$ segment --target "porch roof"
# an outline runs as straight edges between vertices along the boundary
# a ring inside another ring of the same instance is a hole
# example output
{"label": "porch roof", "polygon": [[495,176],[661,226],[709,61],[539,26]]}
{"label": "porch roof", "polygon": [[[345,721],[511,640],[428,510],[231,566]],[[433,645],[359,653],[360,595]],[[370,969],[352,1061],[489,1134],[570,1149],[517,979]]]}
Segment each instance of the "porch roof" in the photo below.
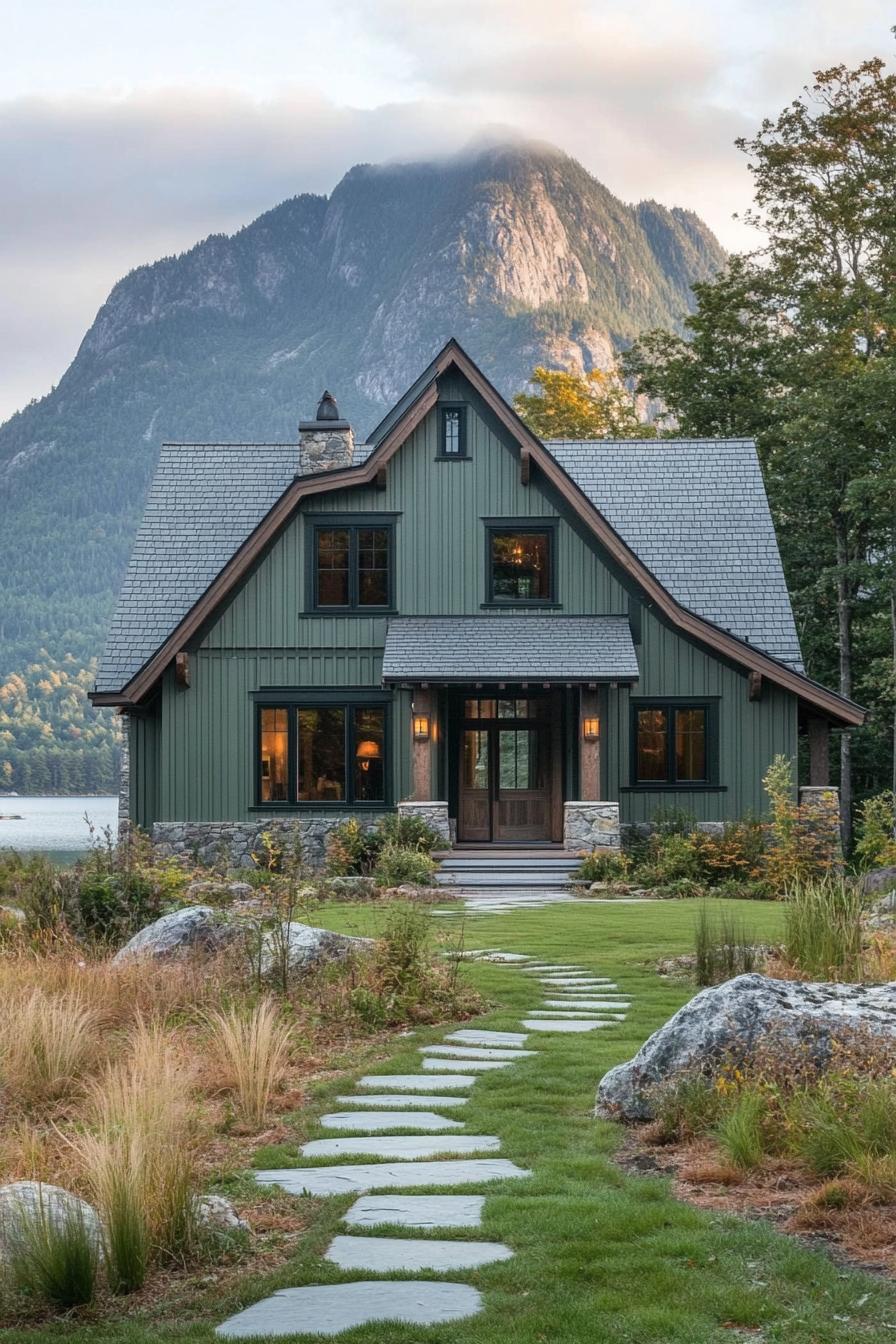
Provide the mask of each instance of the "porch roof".
{"label": "porch roof", "polygon": [[553,682],[582,683],[638,680],[639,667],[626,616],[570,616],[515,612],[476,616],[396,617],[389,622],[383,658],[383,681],[387,683],[418,682]]}

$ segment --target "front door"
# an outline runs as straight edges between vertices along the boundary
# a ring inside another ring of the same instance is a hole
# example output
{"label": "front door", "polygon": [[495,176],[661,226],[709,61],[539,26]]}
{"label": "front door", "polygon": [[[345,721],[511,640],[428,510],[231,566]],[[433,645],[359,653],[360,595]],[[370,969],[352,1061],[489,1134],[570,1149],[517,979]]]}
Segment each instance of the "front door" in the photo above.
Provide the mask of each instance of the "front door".
{"label": "front door", "polygon": [[553,778],[551,704],[549,697],[467,697],[463,707],[459,780],[458,839],[468,842],[509,844],[550,840],[552,829]]}

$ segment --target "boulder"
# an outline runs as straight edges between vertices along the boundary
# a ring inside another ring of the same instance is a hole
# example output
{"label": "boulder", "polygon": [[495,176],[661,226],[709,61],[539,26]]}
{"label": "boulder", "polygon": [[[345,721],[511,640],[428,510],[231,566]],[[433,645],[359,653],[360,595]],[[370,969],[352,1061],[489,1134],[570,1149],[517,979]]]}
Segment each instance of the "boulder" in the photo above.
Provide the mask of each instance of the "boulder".
{"label": "boulder", "polygon": [[116,954],[113,960],[114,964],[121,964],[137,960],[171,960],[198,953],[212,955],[224,949],[241,935],[241,925],[209,906],[198,905],[183,908],[160,918],[137,933]]}
{"label": "boulder", "polygon": [[281,926],[282,932],[278,935],[273,931],[266,932],[262,939],[260,968],[262,975],[269,975],[278,968],[284,946],[290,972],[301,974],[327,962],[338,961],[373,948],[373,939],[349,936],[294,921],[288,922],[284,921]]}
{"label": "boulder", "polygon": [[25,923],[27,919],[25,912],[18,907],[7,905],[0,905],[0,928],[4,925],[10,927],[14,927]]}
{"label": "boulder", "polygon": [[98,1215],[91,1205],[77,1196],[57,1186],[29,1180],[24,1180],[0,1186],[0,1260],[5,1259],[23,1221],[45,1216],[53,1227],[64,1228],[70,1219],[80,1219],[90,1235],[98,1254],[102,1253],[102,1226]]}
{"label": "boulder", "polygon": [[326,890],[327,894],[337,899],[352,900],[364,900],[374,898],[377,893],[377,887],[372,877],[359,875],[345,875],[328,878],[326,882]]}
{"label": "boulder", "polygon": [[190,901],[197,902],[214,900],[219,904],[251,900],[255,895],[255,889],[248,883],[236,881],[202,879],[194,881],[187,886],[185,894]]}
{"label": "boulder", "polygon": [[250,1224],[238,1215],[230,1201],[220,1195],[207,1195],[195,1198],[194,1205],[196,1217],[200,1225],[219,1233],[250,1232]]}
{"label": "boulder", "polygon": [[853,1026],[896,1035],[896,984],[871,986],[783,981],[756,974],[746,974],[700,992],[645,1042],[633,1059],[608,1071],[598,1087],[596,1113],[601,1117],[641,1121],[653,1118],[652,1089],[682,1074],[728,1057],[748,1059],[753,1047],[772,1030],[796,1040],[811,1038],[813,1049],[826,1052],[837,1033]]}
{"label": "boulder", "polygon": [[889,866],[864,873],[859,881],[862,893],[869,896],[883,896],[896,894],[896,866]]}

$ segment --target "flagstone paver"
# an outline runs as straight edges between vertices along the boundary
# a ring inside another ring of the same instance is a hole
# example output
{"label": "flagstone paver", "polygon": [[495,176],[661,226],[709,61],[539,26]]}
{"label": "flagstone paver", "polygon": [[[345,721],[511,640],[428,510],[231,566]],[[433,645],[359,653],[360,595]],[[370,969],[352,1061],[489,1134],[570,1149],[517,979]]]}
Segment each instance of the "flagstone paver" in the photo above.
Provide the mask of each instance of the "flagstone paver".
{"label": "flagstone paver", "polygon": [[611,1023],[594,1020],[542,1019],[525,1019],[525,1025],[532,1031],[581,1032],[594,1030],[601,1027],[614,1025]]}
{"label": "flagstone paver", "polygon": [[543,1001],[546,1006],[565,1008],[599,1009],[603,1008],[613,1011],[627,1010],[630,1006],[630,1001],[608,1001],[590,998],[567,997],[569,998],[545,998]]}
{"label": "flagstone paver", "polygon": [[218,1327],[216,1333],[225,1338],[311,1334],[331,1336],[370,1322],[391,1320],[423,1325],[445,1323],[473,1315],[481,1310],[481,1295],[470,1285],[415,1280],[407,1281],[387,1280],[284,1289],[244,1310]]}
{"label": "flagstone paver", "polygon": [[301,1146],[301,1154],[307,1157],[357,1155],[409,1160],[431,1157],[442,1153],[465,1154],[484,1152],[496,1152],[500,1150],[500,1139],[496,1136],[486,1136],[449,1134],[442,1137],[427,1138],[410,1135],[384,1135],[330,1138],[310,1141]]}
{"label": "flagstone paver", "polygon": [[463,1122],[447,1118],[428,1111],[362,1111],[339,1112],[322,1115],[319,1121],[323,1128],[356,1131],[384,1131],[400,1129],[416,1129],[430,1131],[454,1130],[463,1128]]}
{"label": "flagstone paver", "polygon": [[527,1039],[526,1033],[522,1033],[469,1029],[461,1029],[446,1035],[445,1041],[461,1041],[471,1044],[493,1044],[497,1046],[523,1046]]}
{"label": "flagstone paver", "polygon": [[477,1080],[473,1074],[452,1074],[444,1073],[439,1076],[418,1074],[400,1075],[366,1075],[357,1080],[356,1086],[408,1092],[471,1087]]}
{"label": "flagstone paver", "polygon": [[338,1095],[336,1101],[352,1107],[391,1108],[399,1108],[411,1111],[420,1108],[434,1107],[440,1110],[448,1108],[453,1109],[463,1107],[470,1099],[466,1096],[456,1095],[450,1096],[419,1093],[367,1093],[358,1095]]}
{"label": "flagstone paver", "polygon": [[346,1225],[371,1227],[387,1225],[417,1228],[477,1227],[481,1225],[485,1197],[481,1195],[397,1195],[361,1196],[344,1215],[343,1221]]}
{"label": "flagstone paver", "polygon": [[487,1059],[512,1060],[534,1056],[539,1052],[512,1047],[508,1048],[478,1047],[461,1043],[451,1045],[430,1045],[419,1048],[424,1055],[457,1056],[473,1059]]}
{"label": "flagstone paver", "polygon": [[484,1072],[512,1067],[513,1060],[452,1059],[441,1056],[437,1058],[425,1057],[422,1061],[422,1069],[427,1070],[464,1073],[477,1073]]}
{"label": "flagstone paver", "polygon": [[512,1258],[513,1252],[507,1246],[495,1242],[353,1236],[340,1235],[334,1238],[324,1258],[346,1270],[366,1270],[385,1273],[401,1270],[408,1272],[427,1270],[446,1272],[471,1268]]}
{"label": "flagstone paver", "polygon": [[499,1180],[526,1178],[532,1173],[504,1158],[468,1158],[412,1162],[392,1162],[345,1164],[329,1166],[264,1170],[255,1172],[256,1179],[263,1184],[280,1186],[289,1193],[325,1196],[427,1186],[464,1186]]}

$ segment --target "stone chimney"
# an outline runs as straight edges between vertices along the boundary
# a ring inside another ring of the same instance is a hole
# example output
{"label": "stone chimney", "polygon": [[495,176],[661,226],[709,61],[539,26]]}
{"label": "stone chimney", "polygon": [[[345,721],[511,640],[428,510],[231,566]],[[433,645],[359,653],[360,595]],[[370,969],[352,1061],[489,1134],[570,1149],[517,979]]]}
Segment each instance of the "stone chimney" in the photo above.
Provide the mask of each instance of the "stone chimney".
{"label": "stone chimney", "polygon": [[300,455],[299,470],[301,474],[329,471],[350,466],[353,460],[354,438],[349,422],[341,419],[337,405],[329,391],[325,391],[320,400],[314,420],[299,422],[299,445]]}

